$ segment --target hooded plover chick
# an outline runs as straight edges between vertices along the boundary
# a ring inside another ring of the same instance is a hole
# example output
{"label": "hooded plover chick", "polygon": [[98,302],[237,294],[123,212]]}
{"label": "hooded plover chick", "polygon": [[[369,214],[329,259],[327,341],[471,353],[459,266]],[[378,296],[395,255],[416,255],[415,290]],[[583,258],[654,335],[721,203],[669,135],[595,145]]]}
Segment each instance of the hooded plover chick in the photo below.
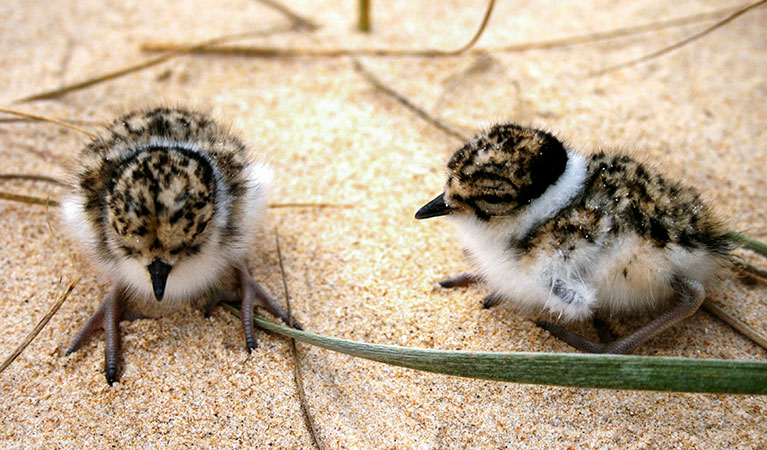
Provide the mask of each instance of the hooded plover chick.
{"label": "hooded plover chick", "polygon": [[63,213],[76,237],[87,247],[96,263],[112,281],[112,290],[74,339],[67,351],[71,354],[95,329],[104,326],[106,338],[106,378],[111,385],[117,377],[120,339],[118,324],[121,319],[162,316],[189,304],[207,307],[208,312],[220,301],[241,300],[243,324],[248,351],[256,347],[253,318],[254,306],[258,304],[288,323],[297,325],[248,273],[245,261],[254,232],[253,226],[263,215],[271,173],[268,168],[251,160],[243,143],[226,129],[203,114],[180,109],[157,108],[133,112],[117,119],[81,151],[71,193],[63,204]]}
{"label": "hooded plover chick", "polygon": [[729,260],[730,243],[725,234],[726,230],[701,201],[697,191],[673,182],[628,156],[601,152],[589,156],[567,147],[547,132],[510,124],[496,126],[466,144],[449,159],[447,181],[443,193],[417,211],[416,220],[446,215],[458,226],[478,273],[467,274],[442,282],[444,288],[483,281],[491,292],[485,300],[486,307],[508,300],[527,313],[549,312],[554,318],[566,321],[661,310],[660,316],[630,335],[604,344],[593,342],[560,326],[541,321],[537,324],[582,352],[626,353],[692,314],[702,305],[705,286]]}

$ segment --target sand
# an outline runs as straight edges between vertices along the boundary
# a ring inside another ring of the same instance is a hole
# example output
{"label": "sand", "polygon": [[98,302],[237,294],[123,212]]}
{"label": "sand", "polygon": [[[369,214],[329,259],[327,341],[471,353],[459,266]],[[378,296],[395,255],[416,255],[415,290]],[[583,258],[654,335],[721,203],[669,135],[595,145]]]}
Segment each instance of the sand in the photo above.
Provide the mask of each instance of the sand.
{"label": "sand", "polygon": [[[560,352],[569,348],[508,309],[481,310],[482,287],[446,291],[434,288],[435,280],[470,270],[453,228],[443,220],[415,222],[414,211],[442,190],[444,161],[461,144],[375,88],[355,71],[350,57],[251,58],[238,56],[188,56],[53,100],[16,105],[18,109],[75,121],[90,130],[128,108],[162,102],[191,104],[231,123],[254,152],[276,170],[272,202],[329,202],[353,207],[272,209],[248,264],[258,280],[278,298],[284,298],[273,232],[278,227],[294,311],[308,331],[361,341],[442,349]],[[643,65],[596,78],[588,73],[656,50],[703,29],[709,22],[591,44],[552,49],[440,58],[360,58],[369,71],[414,102],[468,135],[502,119],[546,127],[579,148],[626,148],[657,164],[666,173],[698,187],[732,228],[766,240],[767,92],[767,8],[761,7],[687,47]],[[313,448],[299,403],[289,342],[259,330],[259,348],[248,356],[238,319],[220,308],[209,319],[192,309],[159,319],[123,323],[123,369],[120,382],[109,388],[104,379],[102,333],[69,358],[62,351],[108,291],[108,279],[86,263],[80,283],[47,328],[0,377],[3,448]],[[767,397],[685,394],[544,387],[462,379],[392,367],[298,344],[308,403],[324,448],[765,448]],[[81,1],[49,4],[11,0],[0,5],[1,104],[146,60],[138,45],[146,41],[195,42],[226,34],[257,30],[272,34],[241,43],[296,48],[374,47],[455,49],[470,39],[483,14],[481,2],[375,2],[372,35],[356,33],[354,2],[291,2],[291,8],[320,25],[318,32],[291,32],[288,19],[256,1],[119,2]],[[76,261],[87,261],[67,237],[56,209],[1,201],[0,206],[0,356],[9,354],[52,304],[57,293],[78,273]],[[479,49],[622,27],[739,5],[736,1],[610,2],[596,0],[576,3],[499,2]],[[62,175],[87,138],[78,133],[45,123],[0,122],[1,172]],[[637,350],[636,354],[765,360],[767,352],[703,311]],[[730,273],[709,289],[709,298],[755,328],[767,333],[765,285],[745,285]],[[2,181],[2,190],[59,198],[64,190],[43,182]],[[617,333],[627,333],[642,321],[614,321]]]}

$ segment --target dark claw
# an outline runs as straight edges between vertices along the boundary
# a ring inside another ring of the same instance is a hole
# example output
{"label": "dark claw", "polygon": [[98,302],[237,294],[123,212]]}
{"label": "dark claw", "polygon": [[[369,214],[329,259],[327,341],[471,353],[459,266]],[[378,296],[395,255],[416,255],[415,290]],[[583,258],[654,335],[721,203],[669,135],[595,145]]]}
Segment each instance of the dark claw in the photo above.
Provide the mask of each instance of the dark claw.
{"label": "dark claw", "polygon": [[465,273],[457,276],[440,281],[438,283],[441,287],[446,288],[463,287],[478,283],[480,279],[477,275],[469,273]]}
{"label": "dark claw", "polygon": [[245,334],[246,346],[248,353],[250,353],[255,349],[258,347],[258,342],[255,336],[254,330],[251,329],[250,332],[246,331]]}
{"label": "dark claw", "polygon": [[123,310],[120,317],[120,321],[133,321],[137,320],[150,319],[150,317],[143,314],[142,314],[127,310]]}
{"label": "dark claw", "polygon": [[449,289],[450,288],[456,287],[456,284],[452,281],[454,281],[454,278],[449,278],[451,279],[442,280],[437,283],[443,288]]}
{"label": "dark claw", "polygon": [[106,381],[107,381],[111,387],[116,380],[117,378],[117,368],[115,367],[113,368],[108,368],[105,372]]}

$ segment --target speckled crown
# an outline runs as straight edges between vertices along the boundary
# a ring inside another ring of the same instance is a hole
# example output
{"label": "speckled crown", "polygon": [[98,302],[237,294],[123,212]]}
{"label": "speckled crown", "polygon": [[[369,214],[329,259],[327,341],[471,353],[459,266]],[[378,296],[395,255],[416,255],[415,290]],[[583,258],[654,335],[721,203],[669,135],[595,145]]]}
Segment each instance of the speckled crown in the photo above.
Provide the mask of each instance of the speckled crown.
{"label": "speckled crown", "polygon": [[151,148],[133,155],[116,168],[105,192],[105,219],[117,234],[120,250],[130,257],[142,256],[146,261],[158,256],[169,262],[179,256],[191,256],[197,254],[210,230],[209,223],[215,211],[216,185],[213,169],[208,161],[198,153],[178,147],[174,148]]}
{"label": "speckled crown", "polygon": [[224,128],[204,114],[177,108],[155,108],[130,113],[115,120],[81,152],[76,180],[75,193],[82,199],[77,201],[84,217],[93,227],[91,243],[99,256],[107,260],[134,257],[141,259],[160,257],[169,261],[182,257],[195,255],[209,238],[212,220],[223,220],[218,239],[222,243],[235,243],[243,239],[240,223],[248,212],[244,210],[245,199],[240,198],[248,189],[248,175],[246,168],[252,164],[243,143]]}
{"label": "speckled crown", "polygon": [[455,211],[468,210],[482,220],[486,220],[493,216],[511,216],[544,193],[548,187],[556,182],[565,169],[567,161],[567,153],[562,143],[549,133],[512,124],[494,126],[486,133],[480,134],[457,151],[448,162],[449,173],[445,189],[445,199],[449,207]]}

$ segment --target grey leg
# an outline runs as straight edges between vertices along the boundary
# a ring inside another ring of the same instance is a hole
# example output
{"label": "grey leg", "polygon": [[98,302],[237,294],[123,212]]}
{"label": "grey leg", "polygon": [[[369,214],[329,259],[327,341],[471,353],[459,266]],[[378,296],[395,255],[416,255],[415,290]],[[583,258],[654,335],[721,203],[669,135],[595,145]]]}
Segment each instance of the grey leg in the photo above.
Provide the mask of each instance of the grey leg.
{"label": "grey leg", "polygon": [[619,339],[607,345],[606,353],[628,354],[641,344],[665,331],[672,326],[691,316],[698,310],[705,299],[705,292],[703,286],[697,281],[677,276],[674,281],[674,288],[679,298],[677,303],[647,325],[628,336]]}
{"label": "grey leg", "polygon": [[122,306],[124,291],[121,287],[114,286],[110,294],[106,297],[80,330],[76,335],[66,352],[65,355],[69,355],[78,349],[83,342],[96,330],[103,327],[105,331],[105,375],[108,383],[111,385],[116,381],[119,363],[120,340],[119,327],[119,321],[122,315]]}
{"label": "grey leg", "polygon": [[253,284],[249,282],[249,276],[246,272],[240,271],[240,286],[242,298],[240,312],[242,322],[245,335],[246,345],[249,353],[258,346],[256,342],[253,318],[254,312],[255,292],[253,288]]}
{"label": "grey leg", "polygon": [[106,344],[105,349],[105,375],[108,382],[111,386],[117,378],[120,349],[120,339],[119,322],[121,315],[121,302],[123,293],[123,289],[115,288],[105,301],[104,327]]}
{"label": "grey leg", "polygon": [[103,327],[104,309],[105,299],[93,314],[89,317],[84,325],[75,336],[65,353],[65,356],[68,356],[79,348],[84,341],[96,330]]}
{"label": "grey leg", "polygon": [[699,309],[705,298],[705,292],[702,285],[697,281],[681,277],[676,277],[673,282],[673,286],[678,298],[677,303],[649,323],[632,334],[606,344],[596,343],[585,338],[562,327],[545,322],[536,322],[537,325],[579,350],[592,353],[629,354],[640,345],[650,339],[660,334],[672,326],[691,316]]}
{"label": "grey leg", "polygon": [[264,307],[268,312],[281,319],[287,324],[297,329],[302,330],[301,326],[295,319],[291,318],[283,308],[251,277],[248,272],[246,267],[243,265],[235,270],[239,279],[242,298],[241,311],[241,316],[246,339],[246,344],[249,350],[256,348],[257,344],[255,337],[253,317],[255,305]]}
{"label": "grey leg", "polygon": [[535,324],[539,327],[547,331],[556,337],[578,350],[589,353],[606,353],[605,348],[605,344],[598,343],[591,341],[584,337],[576,333],[572,332],[561,326],[542,321],[536,321]]}

